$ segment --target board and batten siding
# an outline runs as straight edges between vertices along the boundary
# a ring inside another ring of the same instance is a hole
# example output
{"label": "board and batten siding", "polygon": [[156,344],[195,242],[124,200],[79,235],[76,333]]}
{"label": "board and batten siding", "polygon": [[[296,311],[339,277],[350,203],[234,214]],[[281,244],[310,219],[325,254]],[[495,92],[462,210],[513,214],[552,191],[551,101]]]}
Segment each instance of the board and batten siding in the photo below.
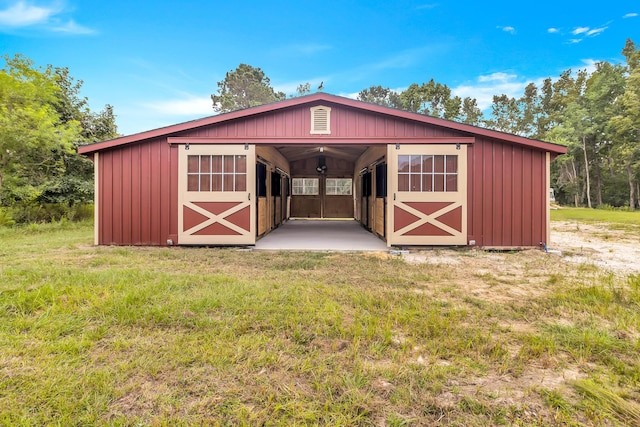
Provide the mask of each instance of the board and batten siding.
{"label": "board and batten siding", "polygon": [[98,157],[98,208],[97,239],[99,244],[106,245],[112,244],[125,245],[166,245],[169,238],[177,242],[177,165],[178,155],[177,146],[170,146],[163,137],[153,140],[102,151]]}
{"label": "board and batten siding", "polygon": [[[383,138],[407,138],[452,137],[469,136],[458,131],[427,125],[404,119],[352,109],[329,103],[322,103],[331,108],[331,135],[326,137],[328,141],[333,138],[363,138],[362,143],[367,143],[366,138],[378,139]],[[227,122],[222,122],[206,127],[197,128],[181,132],[178,136],[188,138],[216,138],[223,139],[252,138],[310,138],[309,123],[311,119],[309,105],[285,110],[274,111]],[[304,143],[303,139],[294,142]]]}
{"label": "board and batten siding", "polygon": [[547,242],[547,221],[548,215],[547,192],[547,165],[548,157],[546,152],[499,141],[477,138],[475,143],[469,145],[468,160],[469,175],[468,182],[468,240],[475,240],[475,245],[487,248],[514,247],[539,247],[541,242]]}

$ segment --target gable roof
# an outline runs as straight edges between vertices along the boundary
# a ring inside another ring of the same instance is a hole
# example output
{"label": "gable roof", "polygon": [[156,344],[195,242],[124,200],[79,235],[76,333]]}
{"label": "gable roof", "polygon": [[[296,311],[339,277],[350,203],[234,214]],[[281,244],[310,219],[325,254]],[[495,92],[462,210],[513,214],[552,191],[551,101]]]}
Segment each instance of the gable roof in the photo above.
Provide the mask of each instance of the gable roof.
{"label": "gable roof", "polygon": [[78,152],[83,155],[155,138],[172,136],[178,133],[218,124],[228,121],[246,118],[265,113],[275,112],[289,108],[320,102],[325,102],[356,109],[366,112],[371,112],[461,132],[539,149],[557,154],[563,154],[568,151],[565,146],[506,133],[425,115],[382,106],[339,96],[319,92],[314,94],[293,98],[281,101],[203,118],[113,139],[79,147]]}

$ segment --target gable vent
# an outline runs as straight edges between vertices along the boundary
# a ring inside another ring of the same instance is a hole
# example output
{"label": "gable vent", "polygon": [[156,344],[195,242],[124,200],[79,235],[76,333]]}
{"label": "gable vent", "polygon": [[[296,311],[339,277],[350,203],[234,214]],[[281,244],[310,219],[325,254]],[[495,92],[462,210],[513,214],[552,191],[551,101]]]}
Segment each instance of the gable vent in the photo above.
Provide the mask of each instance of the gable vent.
{"label": "gable vent", "polygon": [[311,127],[310,134],[330,134],[330,114],[331,108],[323,106],[318,106],[310,108],[311,114]]}

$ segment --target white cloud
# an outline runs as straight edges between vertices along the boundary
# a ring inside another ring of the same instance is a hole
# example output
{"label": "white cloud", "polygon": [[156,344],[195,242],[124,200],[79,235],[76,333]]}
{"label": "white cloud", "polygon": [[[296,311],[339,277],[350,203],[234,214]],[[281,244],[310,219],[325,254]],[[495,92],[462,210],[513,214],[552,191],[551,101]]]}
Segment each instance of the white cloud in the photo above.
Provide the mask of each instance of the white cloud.
{"label": "white cloud", "polygon": [[461,85],[451,89],[453,94],[462,98],[467,97],[476,98],[478,107],[482,110],[489,108],[493,102],[493,96],[504,94],[510,97],[520,97],[523,93],[526,86],[533,80],[519,79],[517,75],[503,72],[497,72],[489,75],[479,76],[475,83]]}
{"label": "white cloud", "polygon": [[576,27],[571,33],[574,35],[579,35],[585,33],[586,33],[591,29],[588,27]]}
{"label": "white cloud", "polygon": [[597,28],[591,29],[586,33],[588,37],[589,36],[596,36],[600,34],[605,31],[608,27],[600,27],[602,28]]}
{"label": "white cloud", "polygon": [[623,16],[624,19],[629,18],[637,17],[638,15],[638,13],[628,13]]}
{"label": "white cloud", "polygon": [[515,79],[518,76],[514,74],[509,74],[502,72],[497,72],[487,75],[479,76],[478,81],[482,83],[493,82],[503,82]]}
{"label": "white cloud", "polygon": [[96,32],[89,28],[82,26],[78,24],[73,20],[69,20],[67,23],[59,26],[55,26],[51,28],[52,31],[73,34],[92,34]]}
{"label": "white cloud", "polygon": [[511,26],[498,26],[497,28],[502,30],[503,31],[511,34],[515,34],[516,32],[515,28]]}
{"label": "white cloud", "polygon": [[547,32],[551,34],[559,33],[560,31],[559,29],[555,28],[551,27],[553,28],[548,28]]}
{"label": "white cloud", "polygon": [[56,32],[70,34],[93,34],[94,30],[78,24],[72,19],[68,18],[68,13],[66,13],[63,2],[58,0],[51,2],[46,6],[39,6],[35,5],[30,1],[19,0],[6,9],[0,11],[0,27],[15,28],[34,28]]}
{"label": "white cloud", "polygon": [[4,25],[12,27],[24,27],[47,22],[49,18],[60,11],[54,8],[40,7],[28,4],[23,1],[19,1],[5,10],[0,11],[0,25]]}
{"label": "white cloud", "polygon": [[147,102],[142,103],[142,107],[161,115],[172,116],[182,116],[201,117],[214,115],[214,111],[212,107],[212,101],[210,97],[189,97],[182,99],[174,99],[161,101]]}
{"label": "white cloud", "polygon": [[436,8],[439,5],[437,4],[426,4],[418,6],[417,5],[416,9],[421,10],[428,10]]}

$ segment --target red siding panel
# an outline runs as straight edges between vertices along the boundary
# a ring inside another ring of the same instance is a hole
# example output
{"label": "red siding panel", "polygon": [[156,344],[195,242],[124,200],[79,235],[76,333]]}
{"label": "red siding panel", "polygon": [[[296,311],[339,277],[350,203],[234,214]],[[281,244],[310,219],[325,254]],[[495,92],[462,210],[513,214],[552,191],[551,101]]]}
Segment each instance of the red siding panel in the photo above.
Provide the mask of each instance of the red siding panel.
{"label": "red siding panel", "polygon": [[[386,115],[350,108],[330,103],[320,103],[331,107],[331,137],[339,138],[396,137],[446,137],[469,136],[470,134],[426,124],[398,117],[390,117]],[[279,137],[286,138],[304,138],[310,136],[310,105],[294,107],[288,110],[272,111],[238,120],[232,120],[215,124],[208,127],[188,130],[175,134],[184,137],[241,138]]]}
{"label": "red siding panel", "polygon": [[537,247],[546,234],[546,196],[545,189],[548,184],[545,182],[546,156],[545,152],[525,147],[479,138],[468,150],[469,173],[468,178],[468,238],[476,241],[477,246],[492,247]]}
{"label": "red siding panel", "polygon": [[99,207],[100,211],[99,228],[99,244],[120,244],[165,245],[168,238],[172,235],[177,235],[177,204],[177,169],[177,148],[169,146],[163,138],[153,141],[101,152],[99,157],[100,167]]}

